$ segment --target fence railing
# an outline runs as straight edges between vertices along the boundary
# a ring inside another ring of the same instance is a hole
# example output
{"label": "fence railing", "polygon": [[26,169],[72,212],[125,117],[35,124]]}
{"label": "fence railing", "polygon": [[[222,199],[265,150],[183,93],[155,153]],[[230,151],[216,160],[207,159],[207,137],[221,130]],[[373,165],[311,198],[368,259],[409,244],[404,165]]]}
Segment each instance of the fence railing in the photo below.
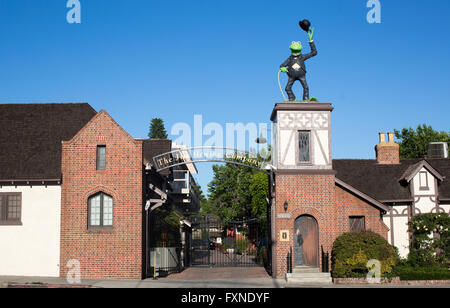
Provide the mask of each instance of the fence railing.
{"label": "fence railing", "polygon": [[323,248],[323,246],[321,246],[321,250],[322,264],[322,272],[329,272],[329,252],[325,252]]}
{"label": "fence railing", "polygon": [[290,247],[290,250],[287,255],[287,273],[292,273],[293,269],[293,263],[292,265],[293,260],[292,255],[292,247]]}

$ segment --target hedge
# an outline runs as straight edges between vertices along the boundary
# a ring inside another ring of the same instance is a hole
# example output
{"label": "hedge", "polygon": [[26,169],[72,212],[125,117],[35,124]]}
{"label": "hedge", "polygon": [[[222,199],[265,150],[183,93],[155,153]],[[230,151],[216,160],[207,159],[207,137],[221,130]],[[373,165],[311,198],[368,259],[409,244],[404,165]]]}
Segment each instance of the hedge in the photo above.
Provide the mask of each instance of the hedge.
{"label": "hedge", "polygon": [[375,259],[381,262],[381,277],[390,277],[393,268],[399,260],[397,249],[391,245],[381,236],[371,231],[354,232],[344,233],[335,240],[332,251],[332,274],[334,278],[351,278],[366,277],[368,272],[367,264],[370,259]]}
{"label": "hedge", "polygon": [[400,280],[450,280],[450,271],[446,268],[441,267],[437,266],[432,266],[412,267],[408,265],[400,265],[395,267],[392,273],[392,276],[396,276],[400,277]]}

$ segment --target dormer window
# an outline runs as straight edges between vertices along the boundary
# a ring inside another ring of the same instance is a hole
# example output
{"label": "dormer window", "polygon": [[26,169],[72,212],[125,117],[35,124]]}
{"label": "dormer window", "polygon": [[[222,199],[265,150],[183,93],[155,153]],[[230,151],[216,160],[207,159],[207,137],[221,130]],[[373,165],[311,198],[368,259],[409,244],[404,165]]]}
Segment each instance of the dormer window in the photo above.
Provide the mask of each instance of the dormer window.
{"label": "dormer window", "polygon": [[426,171],[423,171],[419,172],[419,189],[422,190],[429,190],[428,179],[427,173]]}

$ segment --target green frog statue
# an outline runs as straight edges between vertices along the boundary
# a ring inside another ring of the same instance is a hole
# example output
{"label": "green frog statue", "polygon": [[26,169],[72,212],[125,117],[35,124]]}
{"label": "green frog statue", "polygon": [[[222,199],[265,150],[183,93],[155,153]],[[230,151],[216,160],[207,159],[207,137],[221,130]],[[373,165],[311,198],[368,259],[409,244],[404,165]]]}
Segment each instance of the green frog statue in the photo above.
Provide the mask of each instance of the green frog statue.
{"label": "green frog statue", "polygon": [[307,22],[305,19],[304,21],[300,22],[301,27],[306,31],[308,35],[311,52],[307,54],[301,54],[303,47],[300,41],[293,41],[290,46],[291,55],[280,67],[281,72],[287,73],[289,79],[285,90],[288,95],[289,101],[296,101],[296,98],[292,90],[292,86],[297,80],[301,83],[304,90],[303,97],[303,101],[309,101],[309,88],[306,79],[306,70],[305,61],[317,55],[317,51],[313,40],[314,28],[309,29],[309,26],[305,27],[301,24]]}

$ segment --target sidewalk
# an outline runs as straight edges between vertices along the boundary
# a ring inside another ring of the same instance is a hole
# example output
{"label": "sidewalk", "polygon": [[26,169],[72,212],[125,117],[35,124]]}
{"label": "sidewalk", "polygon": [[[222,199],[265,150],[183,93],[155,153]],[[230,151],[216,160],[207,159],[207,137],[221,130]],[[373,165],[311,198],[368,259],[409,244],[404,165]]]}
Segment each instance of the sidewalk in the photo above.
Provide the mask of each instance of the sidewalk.
{"label": "sidewalk", "polygon": [[[93,288],[284,288],[286,284],[285,280],[281,279],[263,278],[248,278],[202,279],[177,279],[161,278],[157,280],[150,279],[142,280],[102,280],[82,279],[81,286],[89,286]],[[44,284],[53,287],[81,287],[78,285],[70,285],[65,279],[59,278],[31,277],[0,277],[0,285],[2,288],[4,283],[23,285],[33,283],[37,286]]]}

